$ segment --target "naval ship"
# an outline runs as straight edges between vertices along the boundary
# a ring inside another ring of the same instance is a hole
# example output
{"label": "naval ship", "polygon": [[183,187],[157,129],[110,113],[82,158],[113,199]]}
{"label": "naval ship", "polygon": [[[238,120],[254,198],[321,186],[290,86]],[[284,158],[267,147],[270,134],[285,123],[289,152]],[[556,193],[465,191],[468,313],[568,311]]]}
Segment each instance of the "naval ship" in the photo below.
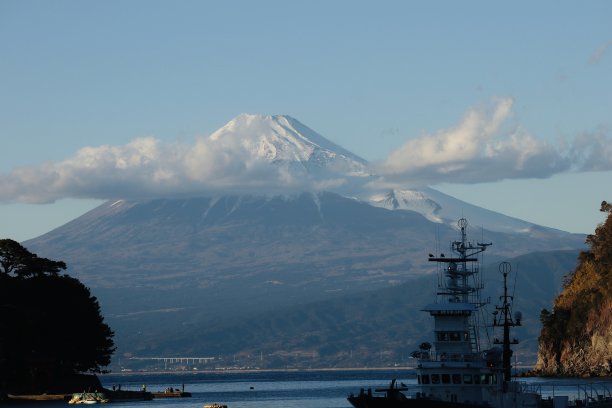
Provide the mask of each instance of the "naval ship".
{"label": "naval ship", "polygon": [[438,264],[438,288],[435,302],[424,307],[422,311],[429,313],[434,319],[433,345],[425,341],[410,355],[417,359],[417,381],[416,392],[409,395],[407,387],[392,380],[388,388],[371,391],[362,390],[358,395],[350,394],[347,400],[356,408],[536,408],[553,408],[566,408],[571,405],[588,405],[599,408],[612,408],[612,398],[608,397],[581,401],[569,401],[567,397],[543,398],[536,388],[525,383],[512,380],[511,369],[512,345],[519,342],[510,338],[510,329],[521,324],[521,312],[512,312],[513,296],[508,294],[507,279],[512,266],[504,261],[498,266],[503,279],[503,292],[493,313],[491,326],[502,329],[502,338],[493,340],[492,347],[485,349],[481,344],[480,333],[484,326],[481,312],[486,303],[481,299],[482,283],[479,267],[483,253],[492,243],[470,242],[467,238],[468,221],[463,218],[458,221],[459,239],[450,244],[451,253],[429,254],[429,261]]}

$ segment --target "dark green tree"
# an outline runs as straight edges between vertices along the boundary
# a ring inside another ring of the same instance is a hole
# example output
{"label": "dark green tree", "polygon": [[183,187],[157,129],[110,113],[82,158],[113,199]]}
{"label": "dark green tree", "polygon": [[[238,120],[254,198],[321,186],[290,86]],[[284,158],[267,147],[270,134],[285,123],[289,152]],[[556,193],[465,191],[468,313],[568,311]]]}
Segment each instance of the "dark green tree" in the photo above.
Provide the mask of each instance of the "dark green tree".
{"label": "dark green tree", "polygon": [[9,239],[2,239],[0,242],[0,271],[6,275],[14,274],[14,276],[22,278],[47,275],[57,276],[60,270],[66,270],[66,264],[62,261],[53,261],[46,258],[39,258],[36,254],[29,251],[16,241]]}
{"label": "dark green tree", "polygon": [[35,392],[45,392],[55,383],[78,373],[100,372],[109,364],[114,349],[113,332],[104,322],[98,301],[80,281],[67,275],[59,275],[59,271],[67,268],[64,262],[40,258],[13,240],[0,240],[0,388],[19,389]]}

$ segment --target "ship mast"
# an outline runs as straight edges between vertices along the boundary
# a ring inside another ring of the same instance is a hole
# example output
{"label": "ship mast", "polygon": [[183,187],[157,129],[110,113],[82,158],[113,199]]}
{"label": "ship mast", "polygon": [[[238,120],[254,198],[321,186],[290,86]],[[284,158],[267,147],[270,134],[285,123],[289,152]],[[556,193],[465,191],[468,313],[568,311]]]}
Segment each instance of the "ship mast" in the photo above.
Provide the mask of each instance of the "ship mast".
{"label": "ship mast", "polygon": [[[511,270],[511,265],[507,262],[502,262],[499,267],[499,271],[503,274],[503,295],[500,297],[501,305],[496,307],[494,314],[493,327],[503,327],[503,339],[501,342],[497,339],[494,340],[494,344],[502,344],[502,364],[504,376],[504,381],[511,381],[511,361],[512,353],[511,344],[519,344],[517,339],[510,340],[510,327],[521,326],[521,316],[520,312],[515,313],[514,320],[511,313],[512,303],[515,297],[508,295],[507,287],[507,277]],[[499,319],[496,318],[498,313],[500,313]]]}
{"label": "ship mast", "polygon": [[470,322],[468,326],[470,346],[470,353],[478,353],[480,349],[476,310],[483,305],[480,300],[480,292],[482,285],[477,277],[472,284],[469,279],[480,272],[475,264],[479,261],[477,255],[485,251],[492,243],[472,243],[467,240],[467,233],[468,221],[463,217],[457,222],[460,230],[460,240],[451,242],[451,250],[455,255],[447,256],[441,253],[438,257],[430,254],[429,261],[436,262],[443,267],[442,272],[443,276],[437,294],[445,300],[445,306],[438,310],[441,306],[434,310],[429,307],[422,310],[429,311],[435,317],[443,314],[456,313],[467,316]]}

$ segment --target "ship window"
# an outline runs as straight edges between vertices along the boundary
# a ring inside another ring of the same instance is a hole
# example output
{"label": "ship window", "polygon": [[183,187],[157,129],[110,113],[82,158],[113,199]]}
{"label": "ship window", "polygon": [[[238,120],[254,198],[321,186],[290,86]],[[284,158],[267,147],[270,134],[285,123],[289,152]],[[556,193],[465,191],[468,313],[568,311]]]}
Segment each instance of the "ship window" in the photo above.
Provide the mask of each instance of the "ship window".
{"label": "ship window", "polygon": [[452,341],[469,341],[469,333],[467,332],[451,332],[439,331],[437,332],[436,333],[436,340],[441,342]]}
{"label": "ship window", "polygon": [[445,384],[449,384],[450,382],[450,374],[442,374],[442,383]]}
{"label": "ship window", "polygon": [[497,384],[497,379],[496,375],[488,374],[482,374],[480,379],[482,384]]}
{"label": "ship window", "polygon": [[440,378],[439,374],[432,374],[431,377],[431,383],[434,384],[439,384],[440,382]]}
{"label": "ship window", "polygon": [[449,339],[449,333],[447,332],[437,332],[437,340],[440,341],[448,341]]}
{"label": "ship window", "polygon": [[421,375],[417,375],[417,380],[418,384],[421,384]]}
{"label": "ship window", "polygon": [[477,374],[475,375],[474,376],[474,382],[475,384],[479,384],[481,383],[480,379],[481,381],[481,376]]}
{"label": "ship window", "polygon": [[470,374],[464,374],[463,377],[463,383],[466,384],[472,384],[472,375]]}
{"label": "ship window", "polygon": [[453,384],[461,384],[461,375],[459,374],[452,374],[452,380]]}
{"label": "ship window", "polygon": [[422,376],[422,384],[429,384],[430,382],[429,375],[425,374],[423,375]]}

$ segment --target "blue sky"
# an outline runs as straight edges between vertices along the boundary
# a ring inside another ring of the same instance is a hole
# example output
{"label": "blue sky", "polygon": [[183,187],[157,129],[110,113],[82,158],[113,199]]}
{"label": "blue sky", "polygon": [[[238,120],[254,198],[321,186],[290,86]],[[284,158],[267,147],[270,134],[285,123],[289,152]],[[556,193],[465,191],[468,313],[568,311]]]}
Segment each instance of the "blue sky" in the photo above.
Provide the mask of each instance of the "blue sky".
{"label": "blue sky", "polygon": [[[458,198],[515,217],[572,232],[591,233],[604,216],[598,211],[601,200],[611,200],[612,150],[612,4],[608,1],[573,2],[407,1],[360,2],[356,1],[61,1],[0,0],[0,140],[3,154],[0,163],[0,236],[21,240],[35,237],[78,216],[105,198],[94,182],[78,191],[31,180],[48,171],[56,171],[58,163],[83,159],[76,153],[86,147],[125,146],[139,138],[150,137],[166,145],[189,145],[244,112],[291,115],[329,139],[385,169],[396,182],[409,184],[416,177]],[[405,165],[425,156],[429,141],[448,146],[457,140],[481,142],[487,148],[466,157],[461,170],[430,178],[440,161],[430,160],[416,170]],[[469,133],[472,118],[488,130],[500,108],[506,107],[492,132]],[[516,171],[519,151],[530,152],[527,171]],[[35,198],[44,189],[47,199]]]}

